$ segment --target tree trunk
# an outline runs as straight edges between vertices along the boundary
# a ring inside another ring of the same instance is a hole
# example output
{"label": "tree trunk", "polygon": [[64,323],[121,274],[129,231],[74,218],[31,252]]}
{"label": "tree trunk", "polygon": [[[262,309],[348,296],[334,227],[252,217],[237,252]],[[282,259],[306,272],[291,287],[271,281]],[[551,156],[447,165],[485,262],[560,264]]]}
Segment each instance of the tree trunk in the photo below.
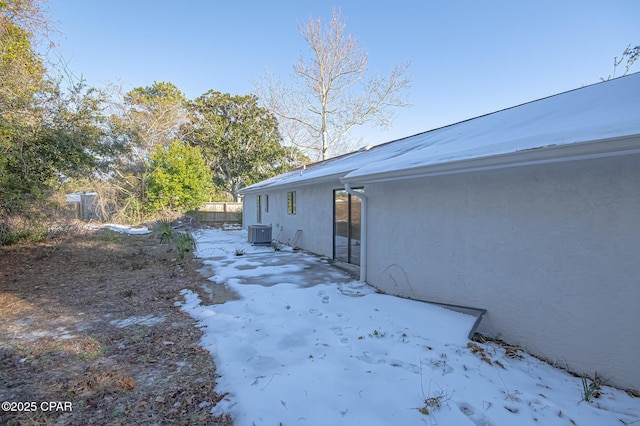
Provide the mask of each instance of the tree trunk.
{"label": "tree trunk", "polygon": [[229,191],[233,198],[234,203],[239,201],[238,187],[235,183],[231,183],[230,187],[230,191]]}

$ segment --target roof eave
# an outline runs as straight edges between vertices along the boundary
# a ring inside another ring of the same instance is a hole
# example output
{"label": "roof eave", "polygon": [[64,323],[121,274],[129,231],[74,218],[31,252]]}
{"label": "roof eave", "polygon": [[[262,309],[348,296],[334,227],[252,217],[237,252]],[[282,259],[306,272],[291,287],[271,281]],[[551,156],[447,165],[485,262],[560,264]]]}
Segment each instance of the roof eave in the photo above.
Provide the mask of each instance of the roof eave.
{"label": "roof eave", "polygon": [[634,154],[640,154],[640,134],[627,136],[602,139],[592,141],[558,145],[550,145],[502,154],[427,165],[411,168],[351,176],[347,175],[340,179],[341,183],[358,184],[373,183],[433,176],[499,169],[549,163],[553,163],[616,156]]}
{"label": "roof eave", "polygon": [[297,188],[322,183],[329,183],[334,182],[340,185],[340,180],[347,172],[342,172],[333,174],[301,180],[283,183],[279,182],[275,182],[272,184],[252,188],[251,186],[240,189],[239,193],[243,195],[248,194],[263,193],[280,190]]}

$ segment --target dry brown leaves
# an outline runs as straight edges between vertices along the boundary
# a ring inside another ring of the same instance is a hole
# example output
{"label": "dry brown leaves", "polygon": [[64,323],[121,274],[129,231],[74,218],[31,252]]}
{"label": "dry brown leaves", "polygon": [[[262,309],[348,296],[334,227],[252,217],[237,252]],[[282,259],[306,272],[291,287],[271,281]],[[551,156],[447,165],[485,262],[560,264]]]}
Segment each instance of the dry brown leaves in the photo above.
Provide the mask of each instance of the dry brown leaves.
{"label": "dry brown leaves", "polygon": [[210,293],[202,290],[205,280],[197,273],[195,260],[179,264],[174,253],[150,236],[129,236],[106,231],[76,231],[59,240],[40,244],[0,248],[0,401],[41,403],[47,401],[72,402],[72,411],[41,410],[0,412],[0,424],[18,425],[47,424],[81,425],[176,424],[230,425],[230,417],[213,417],[209,411],[225,396],[215,393],[215,367],[210,354],[198,345],[202,334],[195,325],[195,321],[173,304],[182,300],[179,291],[186,288],[198,293],[206,303],[212,303]]}
{"label": "dry brown leaves", "polygon": [[484,348],[473,342],[467,343],[467,348],[469,348],[473,354],[479,357],[483,361],[490,365],[496,365],[505,370],[505,366],[498,360],[492,360],[487,353]]}

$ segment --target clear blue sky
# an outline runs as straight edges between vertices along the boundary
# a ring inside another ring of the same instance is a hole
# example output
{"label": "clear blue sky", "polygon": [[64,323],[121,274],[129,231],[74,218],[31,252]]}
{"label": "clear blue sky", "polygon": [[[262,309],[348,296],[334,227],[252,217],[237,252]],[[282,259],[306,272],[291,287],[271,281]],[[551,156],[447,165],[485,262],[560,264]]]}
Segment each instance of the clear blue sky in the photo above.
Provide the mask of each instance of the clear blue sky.
{"label": "clear blue sky", "polygon": [[510,0],[500,1],[484,0],[436,1],[292,0],[288,1],[198,0],[169,1],[163,0],[48,0],[49,17],[56,22],[60,34],[55,36],[58,51],[76,75],[82,74],[94,87],[120,81],[126,90],[160,81],[172,82],[191,99],[211,89],[240,96],[251,92],[255,81],[269,71],[286,80],[291,74],[293,62],[302,54],[307,54],[307,46],[299,34],[299,26],[312,17],[328,21],[332,7],[340,8],[347,21],[347,31],[356,36],[369,55],[369,71],[373,74],[387,74],[395,63],[409,60],[412,82],[408,98],[413,107],[397,110],[392,130],[365,129],[358,132],[368,144],[381,143],[597,82],[613,72],[613,58],[620,55],[627,46],[640,45],[640,0]]}

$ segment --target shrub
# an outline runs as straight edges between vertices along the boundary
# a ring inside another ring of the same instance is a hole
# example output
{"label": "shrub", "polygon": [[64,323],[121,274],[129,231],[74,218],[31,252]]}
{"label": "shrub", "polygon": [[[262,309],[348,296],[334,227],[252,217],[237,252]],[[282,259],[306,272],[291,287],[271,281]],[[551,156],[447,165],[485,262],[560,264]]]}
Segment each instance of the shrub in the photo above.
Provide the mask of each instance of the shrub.
{"label": "shrub", "polygon": [[184,211],[197,208],[207,201],[213,191],[212,176],[211,171],[201,154],[199,148],[185,145],[180,140],[175,140],[167,147],[160,147],[151,155],[150,168],[147,191],[150,211],[175,210],[180,210]]}
{"label": "shrub", "polygon": [[182,261],[185,257],[186,253],[194,251],[196,247],[196,242],[192,234],[188,232],[178,233],[174,240],[174,244],[178,251],[178,256]]}
{"label": "shrub", "polygon": [[186,254],[195,250],[197,245],[196,240],[190,232],[181,232],[173,229],[172,222],[168,219],[160,219],[154,223],[152,228],[155,235],[160,237],[161,243],[167,243],[177,250],[179,259],[184,261]]}
{"label": "shrub", "polygon": [[170,242],[174,237],[173,233],[173,229],[171,221],[167,219],[160,219],[153,224],[152,230],[154,234],[160,237],[160,243]]}

